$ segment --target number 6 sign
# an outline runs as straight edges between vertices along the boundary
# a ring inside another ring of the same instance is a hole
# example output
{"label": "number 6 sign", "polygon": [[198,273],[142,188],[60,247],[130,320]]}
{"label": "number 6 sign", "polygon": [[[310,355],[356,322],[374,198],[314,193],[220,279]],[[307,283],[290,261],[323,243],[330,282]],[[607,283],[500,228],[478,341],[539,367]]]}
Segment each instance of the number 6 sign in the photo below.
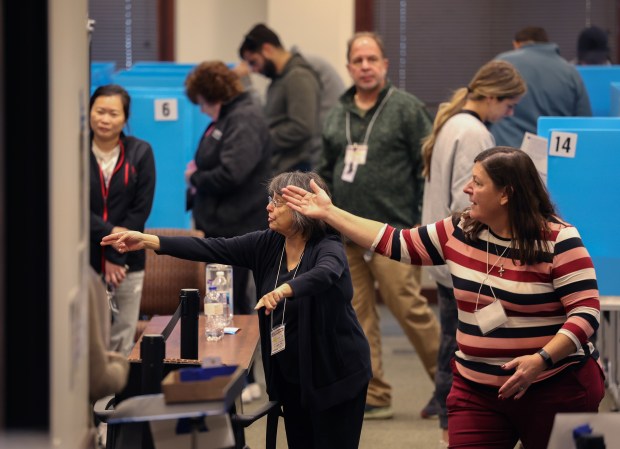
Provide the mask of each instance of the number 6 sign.
{"label": "number 6 sign", "polygon": [[158,99],[154,100],[155,121],[174,121],[178,120],[178,103],[176,98],[169,99]]}
{"label": "number 6 sign", "polygon": [[577,141],[578,134],[574,133],[552,131],[549,143],[549,156],[555,156],[569,158],[574,158],[576,153]]}

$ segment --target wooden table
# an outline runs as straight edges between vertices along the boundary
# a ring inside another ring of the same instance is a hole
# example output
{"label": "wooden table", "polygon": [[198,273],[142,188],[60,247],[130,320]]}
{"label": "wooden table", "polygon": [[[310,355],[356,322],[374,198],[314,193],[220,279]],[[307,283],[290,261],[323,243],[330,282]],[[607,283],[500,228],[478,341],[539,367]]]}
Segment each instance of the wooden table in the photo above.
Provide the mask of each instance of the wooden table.
{"label": "wooden table", "polygon": [[[198,356],[200,360],[206,357],[219,357],[224,365],[238,365],[246,369],[252,365],[254,356],[259,342],[259,336],[258,319],[256,315],[234,315],[231,327],[236,327],[240,330],[235,334],[225,334],[219,342],[208,342],[205,333],[205,315],[199,314],[199,335]],[[166,342],[166,359],[180,359],[180,320]],[[172,316],[156,316],[150,320],[142,335],[161,334]],[[129,362],[140,362],[140,344],[142,340],[141,336],[129,356]]]}
{"label": "wooden table", "polygon": [[[237,401],[245,383],[245,376],[240,376],[233,382],[224,400],[192,403],[166,404],[162,394],[142,395],[133,395],[119,402],[107,421],[118,434],[123,431],[122,437],[114,438],[112,448],[117,449],[151,447],[149,439],[143,440],[143,427],[134,427],[146,422],[160,422],[182,418],[189,418],[201,423],[202,417],[225,417],[225,422],[216,426],[222,434],[225,440],[234,442],[234,448],[245,448],[245,439],[243,427],[237,425],[232,428],[229,413],[235,413]],[[224,365],[237,365],[247,370],[251,367],[259,342],[258,319],[256,315],[235,315],[231,327],[240,328],[236,334],[225,334],[219,342],[208,342],[205,333],[205,315],[199,314],[199,333],[198,356],[200,360],[206,357],[218,357]],[[134,390],[140,391],[140,377],[137,368],[141,369],[140,344],[144,335],[160,335],[170,321],[171,316],[156,316],[151,319],[129,356],[131,366],[129,383],[135,382]],[[164,365],[169,369],[177,369],[186,363],[195,366],[199,361],[180,359],[181,324],[180,319],[166,341]],[[196,429],[192,427],[192,445],[198,447]],[[274,421],[277,426],[277,414]]]}

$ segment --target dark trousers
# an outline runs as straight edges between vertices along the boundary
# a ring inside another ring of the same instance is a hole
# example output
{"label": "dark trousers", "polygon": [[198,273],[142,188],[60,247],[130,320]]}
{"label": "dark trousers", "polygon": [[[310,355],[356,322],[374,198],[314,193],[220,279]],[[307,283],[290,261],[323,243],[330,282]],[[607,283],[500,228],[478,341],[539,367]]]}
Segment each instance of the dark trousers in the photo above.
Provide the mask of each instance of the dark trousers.
{"label": "dark trousers", "polygon": [[278,388],[283,411],[288,447],[290,449],[358,449],[362,426],[367,388],[362,388],[352,399],[322,411],[312,411],[301,406],[301,394],[299,385],[285,381],[280,376]]}
{"label": "dark trousers", "polygon": [[584,364],[576,368],[570,367],[548,379],[531,385],[520,399],[498,399],[498,388],[479,385],[464,379],[454,368],[452,389],[447,400],[449,415],[449,436],[450,448],[487,449],[512,449],[520,439],[525,449],[546,449],[556,413],[596,413],[605,392],[604,379],[601,368],[593,358],[589,357]]}
{"label": "dark trousers", "polygon": [[442,429],[448,429],[448,422],[446,400],[452,386],[452,372],[451,361],[457,349],[456,336],[458,321],[458,316],[457,303],[452,289],[437,283],[437,295],[440,325],[441,329],[440,338],[440,344],[437,359],[437,369],[435,375],[435,394],[440,407],[439,416],[439,424]]}

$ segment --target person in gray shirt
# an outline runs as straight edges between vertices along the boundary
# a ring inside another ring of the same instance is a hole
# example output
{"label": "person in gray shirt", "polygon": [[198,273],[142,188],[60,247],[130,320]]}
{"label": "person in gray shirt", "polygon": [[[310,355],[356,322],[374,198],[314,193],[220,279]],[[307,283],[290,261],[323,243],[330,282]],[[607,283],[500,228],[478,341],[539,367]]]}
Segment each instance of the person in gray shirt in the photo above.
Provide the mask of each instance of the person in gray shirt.
{"label": "person in gray shirt", "polygon": [[[338,103],[340,97],[346,89],[346,87],[341,77],[332,65],[325,59],[317,55],[304,53],[304,56],[319,77],[321,85],[321,92],[319,110],[319,119],[321,130],[328,112],[334,106]],[[290,50],[294,53],[300,53],[297,46],[293,46]]]}

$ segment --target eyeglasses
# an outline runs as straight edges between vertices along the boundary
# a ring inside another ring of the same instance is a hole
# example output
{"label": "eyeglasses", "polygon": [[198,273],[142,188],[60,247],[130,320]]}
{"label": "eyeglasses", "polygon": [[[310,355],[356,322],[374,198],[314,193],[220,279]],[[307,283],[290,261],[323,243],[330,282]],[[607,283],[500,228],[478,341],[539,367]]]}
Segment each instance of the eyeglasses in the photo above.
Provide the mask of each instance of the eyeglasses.
{"label": "eyeglasses", "polygon": [[272,204],[274,207],[278,208],[282,206],[286,205],[286,201],[280,200],[273,198],[270,196],[268,196],[268,204]]}

